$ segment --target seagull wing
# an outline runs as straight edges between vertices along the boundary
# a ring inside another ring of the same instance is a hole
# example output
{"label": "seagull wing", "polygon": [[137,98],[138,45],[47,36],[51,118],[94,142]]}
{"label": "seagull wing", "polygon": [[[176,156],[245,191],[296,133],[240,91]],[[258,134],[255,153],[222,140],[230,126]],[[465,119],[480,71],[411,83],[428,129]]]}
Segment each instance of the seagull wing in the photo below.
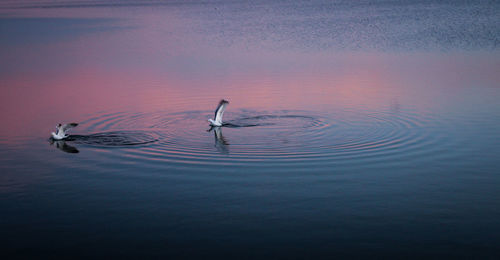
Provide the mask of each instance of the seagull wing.
{"label": "seagull wing", "polygon": [[70,124],[66,124],[62,126],[62,130],[63,132],[67,132],[68,130],[77,126],[79,124],[75,123],[68,123]]}
{"label": "seagull wing", "polygon": [[229,102],[225,100],[221,100],[215,112],[215,116],[214,120],[217,122],[222,122],[222,120],[223,114]]}

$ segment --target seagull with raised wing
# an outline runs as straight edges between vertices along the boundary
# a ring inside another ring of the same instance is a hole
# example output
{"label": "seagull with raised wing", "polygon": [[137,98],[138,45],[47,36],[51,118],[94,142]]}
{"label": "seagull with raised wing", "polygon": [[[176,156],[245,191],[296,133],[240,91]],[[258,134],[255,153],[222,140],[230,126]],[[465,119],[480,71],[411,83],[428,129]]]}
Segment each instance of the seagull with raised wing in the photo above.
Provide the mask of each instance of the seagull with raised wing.
{"label": "seagull with raised wing", "polygon": [[214,119],[208,119],[208,122],[209,120],[211,126],[219,127],[223,125],[222,119],[224,111],[229,103],[229,102],[223,99],[223,100],[220,101],[218,106],[215,111],[215,115]]}
{"label": "seagull with raised wing", "polygon": [[59,124],[56,127],[56,132],[52,132],[51,134],[53,139],[57,140],[61,140],[67,138],[69,135],[66,134],[70,129],[75,127],[79,124],[75,123],[71,123],[67,124],[63,124],[65,125]]}

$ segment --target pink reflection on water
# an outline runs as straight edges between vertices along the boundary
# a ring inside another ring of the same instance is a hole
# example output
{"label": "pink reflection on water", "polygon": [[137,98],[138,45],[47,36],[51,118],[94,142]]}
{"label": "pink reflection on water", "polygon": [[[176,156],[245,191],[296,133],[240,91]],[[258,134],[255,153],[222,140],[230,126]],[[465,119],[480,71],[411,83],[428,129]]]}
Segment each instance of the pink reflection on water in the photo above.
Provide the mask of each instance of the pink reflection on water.
{"label": "pink reflection on water", "polygon": [[[220,98],[227,98],[231,100],[230,110],[249,109],[260,111],[287,110],[318,110],[335,112],[340,109],[357,109],[367,111],[375,111],[390,107],[397,99],[399,106],[407,106],[424,111],[438,111],[454,105],[460,97],[456,97],[453,92],[460,92],[471,83],[460,78],[473,79],[478,83],[488,86],[497,81],[498,77],[487,61],[476,62],[474,66],[467,64],[457,64],[449,56],[444,59],[436,59],[430,64],[412,60],[405,64],[403,58],[380,55],[360,58],[356,56],[341,61],[349,64],[326,63],[320,70],[305,68],[293,68],[275,73],[264,67],[245,71],[233,71],[225,75],[194,75],[199,78],[187,78],[174,72],[163,73],[138,66],[136,71],[122,71],[115,69],[87,69],[78,67],[63,73],[15,75],[2,79],[1,113],[2,121],[7,122],[1,130],[3,136],[29,135],[44,136],[59,122],[82,121],[103,111],[110,112],[134,111],[139,112],[160,111],[173,112],[199,110],[211,113]],[[304,58],[304,62],[313,62]]]}
{"label": "pink reflection on water", "polygon": [[4,123],[0,133],[5,138],[13,136],[47,136],[58,122],[83,121],[103,113],[122,112],[146,112],[157,111],[174,112],[200,110],[211,114],[219,99],[226,98],[231,101],[227,116],[232,110],[247,109],[259,111],[300,110],[335,112],[344,109],[364,111],[378,111],[390,108],[410,108],[419,113],[425,113],[465,109],[464,100],[474,95],[490,104],[495,95],[485,95],[471,89],[498,87],[498,53],[454,53],[446,54],[424,53],[389,54],[385,53],[327,53],[321,52],[305,53],[289,51],[249,50],[239,45],[221,46],[206,44],[207,38],[195,30],[197,21],[184,18],[173,9],[166,12],[136,12],[132,9],[123,9],[116,13],[97,7],[98,13],[87,12],[93,8],[52,10],[30,9],[22,12],[22,17],[113,18],[111,24],[121,26],[119,30],[99,31],[88,34],[78,34],[72,38],[50,42],[4,47],[1,56],[11,64],[9,73],[3,73],[1,80],[0,115]]}

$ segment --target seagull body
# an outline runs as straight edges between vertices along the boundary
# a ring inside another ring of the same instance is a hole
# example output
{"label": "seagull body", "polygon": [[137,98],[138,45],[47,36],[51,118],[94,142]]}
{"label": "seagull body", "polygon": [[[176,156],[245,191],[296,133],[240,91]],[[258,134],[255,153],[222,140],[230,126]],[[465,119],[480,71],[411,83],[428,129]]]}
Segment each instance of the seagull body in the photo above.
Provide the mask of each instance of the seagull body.
{"label": "seagull body", "polygon": [[222,126],[223,122],[222,121],[223,114],[227,106],[228,103],[229,105],[229,102],[223,99],[223,100],[220,101],[218,106],[216,110],[215,111],[215,115],[214,119],[208,119],[208,122],[209,120],[211,126],[219,127]]}
{"label": "seagull body", "polygon": [[72,128],[77,126],[79,124],[75,123],[69,123],[71,124],[67,124],[61,125],[63,124],[58,124],[56,127],[56,132],[52,132],[51,134],[53,139],[57,140],[61,140],[66,138],[70,135],[67,135],[66,132],[70,130]]}

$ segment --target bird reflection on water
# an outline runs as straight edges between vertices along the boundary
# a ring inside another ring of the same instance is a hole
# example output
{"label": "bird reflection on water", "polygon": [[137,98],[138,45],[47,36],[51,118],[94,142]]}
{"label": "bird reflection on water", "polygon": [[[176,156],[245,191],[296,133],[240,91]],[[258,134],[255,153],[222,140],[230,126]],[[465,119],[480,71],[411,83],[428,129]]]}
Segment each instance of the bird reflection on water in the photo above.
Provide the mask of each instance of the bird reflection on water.
{"label": "bird reflection on water", "polygon": [[66,143],[66,141],[62,140],[56,140],[51,138],[50,140],[49,138],[49,143],[57,148],[62,151],[68,153],[79,153],[79,151],[77,148]]}
{"label": "bird reflection on water", "polygon": [[223,154],[229,154],[228,144],[229,146],[229,144],[226,138],[223,136],[221,127],[212,127],[207,131],[213,131],[214,133],[214,145],[219,152]]}

